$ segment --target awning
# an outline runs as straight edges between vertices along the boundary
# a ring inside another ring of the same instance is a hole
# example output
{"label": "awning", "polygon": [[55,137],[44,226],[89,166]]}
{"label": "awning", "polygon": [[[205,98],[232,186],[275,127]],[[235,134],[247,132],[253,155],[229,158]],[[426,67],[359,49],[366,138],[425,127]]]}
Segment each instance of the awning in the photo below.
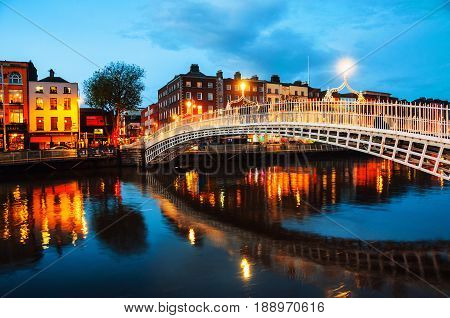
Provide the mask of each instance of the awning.
{"label": "awning", "polygon": [[32,136],[30,139],[30,143],[48,143],[46,142],[50,143],[50,137],[48,136]]}

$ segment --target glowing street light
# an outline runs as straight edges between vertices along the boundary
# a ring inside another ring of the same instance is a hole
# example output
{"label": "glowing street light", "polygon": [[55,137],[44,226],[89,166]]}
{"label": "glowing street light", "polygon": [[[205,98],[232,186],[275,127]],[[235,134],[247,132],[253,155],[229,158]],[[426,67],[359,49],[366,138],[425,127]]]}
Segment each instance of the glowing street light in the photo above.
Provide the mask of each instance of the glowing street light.
{"label": "glowing street light", "polygon": [[339,74],[342,74],[344,78],[346,78],[354,71],[356,64],[356,62],[350,58],[344,58],[340,60],[337,65],[337,72],[338,70]]}
{"label": "glowing street light", "polygon": [[242,92],[242,96],[244,96],[244,93],[246,86],[245,82],[241,82],[240,85],[241,90]]}

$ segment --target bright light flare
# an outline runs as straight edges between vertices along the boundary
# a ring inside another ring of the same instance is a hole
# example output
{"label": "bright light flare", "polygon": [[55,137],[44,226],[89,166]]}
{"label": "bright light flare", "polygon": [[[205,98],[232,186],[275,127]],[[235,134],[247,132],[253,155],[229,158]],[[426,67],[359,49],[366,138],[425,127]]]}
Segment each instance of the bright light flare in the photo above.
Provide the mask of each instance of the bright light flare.
{"label": "bright light flare", "polygon": [[337,69],[338,73],[343,75],[343,77],[347,77],[352,73],[353,73],[355,69],[356,63],[355,61],[349,58],[344,58],[340,60],[337,65]]}

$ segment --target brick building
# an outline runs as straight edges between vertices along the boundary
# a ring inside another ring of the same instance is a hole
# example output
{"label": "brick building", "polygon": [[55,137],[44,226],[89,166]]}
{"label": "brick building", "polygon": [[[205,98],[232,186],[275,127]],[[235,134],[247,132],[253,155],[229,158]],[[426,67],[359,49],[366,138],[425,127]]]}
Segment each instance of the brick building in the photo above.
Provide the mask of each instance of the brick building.
{"label": "brick building", "polygon": [[6,141],[6,149],[11,151],[24,149],[29,147],[28,129],[29,119],[29,98],[28,81],[37,81],[37,71],[32,62],[0,61],[1,74],[0,99],[0,147],[3,151]]}
{"label": "brick building", "polygon": [[[254,102],[263,103],[266,101],[266,97],[265,88],[266,82],[263,80],[261,80],[255,75],[250,78],[242,78],[241,74],[239,71],[235,73],[233,78],[223,78],[223,91],[218,93],[223,93],[223,101],[219,103],[219,108],[224,108],[229,101],[234,101],[239,99],[242,95],[242,86],[244,89],[245,98]],[[236,106],[240,106],[237,103]]]}
{"label": "brick building", "polygon": [[208,76],[200,72],[198,64],[192,64],[188,73],[176,75],[175,77],[160,89],[158,91],[158,96],[159,120],[160,124],[166,124],[178,118],[191,114],[198,114],[208,111],[212,111],[217,108],[217,101],[216,97],[217,93],[217,80],[215,76]]}

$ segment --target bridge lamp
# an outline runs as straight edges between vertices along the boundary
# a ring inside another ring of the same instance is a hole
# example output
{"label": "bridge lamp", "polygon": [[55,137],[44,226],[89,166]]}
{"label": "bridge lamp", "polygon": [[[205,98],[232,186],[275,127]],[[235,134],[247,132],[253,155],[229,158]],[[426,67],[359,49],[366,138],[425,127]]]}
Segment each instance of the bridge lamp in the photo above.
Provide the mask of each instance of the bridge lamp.
{"label": "bridge lamp", "polygon": [[350,58],[344,58],[340,60],[337,65],[337,71],[341,74],[343,75],[344,79],[348,77],[354,71],[356,64],[356,62]]}

